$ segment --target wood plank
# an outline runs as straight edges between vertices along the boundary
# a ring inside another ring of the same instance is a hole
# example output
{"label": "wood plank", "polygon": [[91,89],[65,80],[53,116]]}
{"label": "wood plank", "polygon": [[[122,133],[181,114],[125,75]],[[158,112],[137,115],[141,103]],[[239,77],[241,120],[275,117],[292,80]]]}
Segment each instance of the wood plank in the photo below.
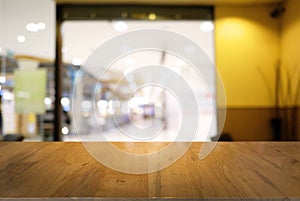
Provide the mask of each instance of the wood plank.
{"label": "wood plank", "polygon": [[[41,143],[31,142],[0,142],[0,197],[87,197],[110,198],[218,198],[300,198],[300,142],[220,142],[209,156],[203,160],[199,160],[198,156],[202,143],[193,143],[190,149],[179,160],[169,167],[155,173],[138,175],[121,173],[107,168],[91,157],[82,144],[77,142],[45,142]],[[131,153],[150,153],[165,147],[168,143],[114,143],[118,148]],[[98,146],[104,145],[102,141]]]}

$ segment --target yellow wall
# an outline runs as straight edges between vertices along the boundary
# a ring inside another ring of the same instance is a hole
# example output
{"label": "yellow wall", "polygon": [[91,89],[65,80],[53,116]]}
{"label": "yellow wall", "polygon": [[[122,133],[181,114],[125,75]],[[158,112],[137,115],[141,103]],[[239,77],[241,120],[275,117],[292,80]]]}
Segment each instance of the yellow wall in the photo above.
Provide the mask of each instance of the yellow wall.
{"label": "yellow wall", "polygon": [[271,7],[267,6],[234,7],[234,6],[227,7],[221,6],[215,8],[215,26],[216,48],[216,64],[224,83],[228,107],[261,107],[272,106],[275,100],[270,96],[270,92],[259,72],[258,67],[262,70],[265,75],[270,87],[274,81],[274,68],[280,56],[280,19],[271,19],[270,14]]}
{"label": "yellow wall", "polygon": [[[286,11],[283,15],[282,22],[281,48],[281,52],[282,64],[283,68],[287,68],[289,71],[292,77],[291,77],[293,89],[292,90],[293,94],[294,95],[290,96],[295,98],[296,88],[296,84],[298,80],[299,83],[300,77],[300,0],[288,0],[285,5]],[[298,99],[298,105],[300,105],[300,96]],[[289,99],[290,101],[294,102],[291,97]],[[288,103],[291,104],[291,102]]]}
{"label": "yellow wall", "polygon": [[[273,20],[270,16],[270,12],[275,7],[269,6],[251,6],[247,7],[237,6],[220,6],[215,8],[215,26],[216,48],[216,64],[219,71],[224,82],[227,99],[227,115],[223,131],[232,134],[234,140],[270,140],[274,138],[270,124],[270,119],[274,117],[274,81],[274,69],[277,62],[281,60],[281,68],[283,73],[282,78],[286,76],[286,71],[292,75],[289,79],[285,79],[282,88],[284,91],[280,98],[283,106],[293,105],[293,99],[286,95],[288,81],[293,86],[292,93],[296,94],[296,83],[300,81],[300,0],[286,0],[284,5],[287,11],[280,17]],[[257,68],[259,67],[262,69],[269,84],[273,97],[270,97],[268,88],[264,82]],[[300,129],[298,124],[296,124],[298,136],[300,140]],[[289,133],[286,127],[284,128],[285,139]],[[281,110],[284,115],[288,115],[287,110]],[[297,102],[300,107],[300,95]],[[298,108],[298,118],[300,110]]]}

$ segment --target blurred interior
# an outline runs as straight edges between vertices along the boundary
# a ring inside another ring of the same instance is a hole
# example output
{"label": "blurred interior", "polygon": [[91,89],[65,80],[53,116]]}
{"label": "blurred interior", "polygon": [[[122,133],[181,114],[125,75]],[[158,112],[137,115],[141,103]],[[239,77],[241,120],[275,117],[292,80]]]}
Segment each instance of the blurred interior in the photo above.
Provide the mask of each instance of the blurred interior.
{"label": "blurred interior", "polygon": [[[135,2],[115,1],[113,6],[104,1],[91,1],[81,8],[83,1],[65,0],[28,0],[24,1],[12,0],[0,0],[0,61],[1,111],[2,115],[1,136],[17,135],[25,141],[101,141],[103,136],[110,141],[172,141],[180,126],[182,115],[178,101],[172,92],[160,86],[135,87],[143,82],[142,76],[134,77],[132,73],[143,66],[152,65],[162,65],[185,80],[194,92],[198,105],[199,128],[194,141],[219,140],[218,131],[221,135],[221,140],[232,141],[295,141],[300,139],[299,109],[300,99],[300,63],[298,52],[300,29],[300,0],[254,0],[236,1],[230,0],[216,1],[151,1]],[[85,71],[83,67],[91,54],[104,43],[121,34],[142,29],[161,29],[175,32],[188,38],[196,44],[207,54],[207,58],[216,66],[216,70],[203,66],[207,71],[209,83],[205,83],[197,74],[186,60],[168,52],[149,50],[134,52],[117,59],[108,69],[102,77],[90,72]],[[225,106],[217,103],[221,86],[215,81],[218,74],[222,79],[226,97],[226,116],[225,123],[212,117],[220,116],[220,112]],[[99,17],[95,11],[86,12],[94,4],[98,4],[99,9],[118,8]],[[144,133],[139,137],[125,135],[136,132],[135,127],[150,128],[152,133]],[[128,4],[136,5],[141,11],[132,10]],[[188,98],[183,90],[180,96]],[[209,92],[207,85],[215,90]],[[192,113],[195,108],[188,108]]]}

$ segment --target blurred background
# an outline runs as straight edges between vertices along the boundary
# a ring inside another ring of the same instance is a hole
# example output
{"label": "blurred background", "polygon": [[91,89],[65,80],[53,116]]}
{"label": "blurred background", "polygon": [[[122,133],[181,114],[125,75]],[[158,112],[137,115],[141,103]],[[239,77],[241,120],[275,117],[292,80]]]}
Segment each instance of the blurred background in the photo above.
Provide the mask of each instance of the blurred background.
{"label": "blurred background", "polygon": [[[143,81],[129,75],[141,66],[148,65],[163,65],[185,79],[194,92],[198,103],[199,127],[196,137],[196,141],[209,141],[216,138],[218,130],[221,134],[221,140],[238,141],[300,140],[300,130],[299,106],[300,102],[300,62],[298,54],[300,27],[300,2],[296,0],[204,0],[126,1],[118,0],[111,2],[100,0],[81,1],[77,0],[0,0],[0,64],[1,112],[2,116],[1,129],[2,139],[11,134],[21,136],[26,141],[76,141],[80,140],[91,141],[99,141],[99,135],[104,135],[111,141],[127,141],[129,137],[120,131],[134,132],[134,126],[147,127],[149,123],[154,131],[161,131],[160,135],[153,140],[164,141],[171,141],[180,128],[180,105],[172,93],[166,89],[156,86],[144,87],[130,94],[133,87]],[[136,52],[118,59],[100,80],[98,75],[81,70],[89,56],[103,43],[121,34],[141,29],[160,29],[172,31],[190,39],[206,52],[208,58],[217,70],[201,64],[199,68],[207,69],[209,83],[204,83],[186,60],[175,55],[162,51],[150,51]],[[218,73],[222,79],[226,95],[226,105],[221,104],[218,100],[222,86],[216,80]],[[226,107],[226,116],[224,127],[222,120],[213,118],[221,112]],[[74,113],[71,106],[75,103],[77,107]],[[214,90],[209,92],[206,84]],[[146,133],[141,139],[149,137]]]}

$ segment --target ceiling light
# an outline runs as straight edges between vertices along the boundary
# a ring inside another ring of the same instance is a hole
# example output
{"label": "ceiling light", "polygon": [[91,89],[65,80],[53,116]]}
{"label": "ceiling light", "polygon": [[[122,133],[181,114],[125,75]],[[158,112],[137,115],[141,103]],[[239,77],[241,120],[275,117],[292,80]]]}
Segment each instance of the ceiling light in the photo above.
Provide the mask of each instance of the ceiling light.
{"label": "ceiling light", "polygon": [[73,58],[72,60],[72,64],[75,66],[80,66],[82,62],[83,61],[79,58]]}
{"label": "ceiling light", "polygon": [[61,134],[67,135],[69,133],[69,129],[67,127],[63,127],[61,131],[63,133]]}
{"label": "ceiling light", "polygon": [[3,99],[6,100],[12,100],[13,99],[13,95],[9,92],[8,91],[4,91],[3,94]]}
{"label": "ceiling light", "polygon": [[156,14],[154,13],[150,13],[148,16],[149,20],[155,20],[156,18]]}
{"label": "ceiling light", "polygon": [[31,32],[37,32],[41,30],[45,30],[46,26],[47,25],[43,22],[38,22],[40,23],[28,23],[26,26],[26,30],[30,31]]}
{"label": "ceiling light", "polygon": [[52,99],[50,97],[46,97],[45,99],[44,97],[44,104],[47,105],[51,105],[52,103]]}
{"label": "ceiling light", "polygon": [[17,41],[20,43],[24,43],[26,40],[25,36],[21,35],[20,35],[17,37]]}
{"label": "ceiling light", "polygon": [[66,97],[62,97],[64,98],[61,98],[61,102],[62,106],[64,106],[65,107],[70,105],[70,99]]}
{"label": "ceiling light", "polygon": [[200,26],[201,31],[206,32],[210,32],[214,30],[214,26],[212,22],[206,21],[208,22],[203,22]]}
{"label": "ceiling light", "polygon": [[30,31],[31,32],[35,32],[39,31],[39,26],[37,24],[33,23],[28,23],[26,26],[26,30]]}
{"label": "ceiling light", "polygon": [[46,24],[42,22],[39,22],[37,25],[39,30],[45,30],[46,26]]}
{"label": "ceiling light", "polygon": [[116,22],[114,25],[114,27],[115,31],[122,32],[127,30],[128,29],[128,25],[124,22],[122,21],[118,21],[120,22]]}
{"label": "ceiling light", "polygon": [[6,82],[6,77],[4,76],[0,76],[0,83],[2,83],[2,84]]}

